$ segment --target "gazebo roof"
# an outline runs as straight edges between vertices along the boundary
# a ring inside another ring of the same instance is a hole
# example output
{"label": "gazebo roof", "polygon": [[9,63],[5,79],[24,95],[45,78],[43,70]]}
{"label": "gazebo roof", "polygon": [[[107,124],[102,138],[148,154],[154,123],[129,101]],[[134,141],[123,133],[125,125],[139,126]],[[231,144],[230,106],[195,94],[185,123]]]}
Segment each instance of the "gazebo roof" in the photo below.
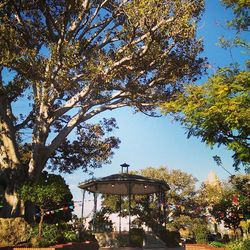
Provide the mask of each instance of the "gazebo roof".
{"label": "gazebo roof", "polygon": [[170,189],[168,184],[165,181],[148,178],[143,176],[125,173],[115,174],[94,180],[91,180],[86,182],[80,183],[78,187],[94,193],[112,194],[119,195],[130,195],[139,194],[143,195],[167,191]]}

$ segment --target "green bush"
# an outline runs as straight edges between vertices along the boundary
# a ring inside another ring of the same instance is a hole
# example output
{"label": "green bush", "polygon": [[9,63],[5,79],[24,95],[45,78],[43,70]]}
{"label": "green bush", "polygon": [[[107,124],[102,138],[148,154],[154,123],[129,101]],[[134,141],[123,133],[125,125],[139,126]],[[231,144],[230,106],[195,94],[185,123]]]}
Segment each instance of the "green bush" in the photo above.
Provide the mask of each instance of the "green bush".
{"label": "green bush", "polygon": [[30,225],[22,218],[18,217],[16,218],[0,218],[0,247],[9,247],[16,246],[27,243],[29,241],[30,237],[29,232],[31,229]]}
{"label": "green bush", "polygon": [[45,247],[57,244],[58,243],[63,243],[64,239],[62,231],[56,226],[58,225],[50,224],[44,224],[43,227],[42,236],[40,239],[38,236],[38,226],[33,227],[33,228],[31,231],[31,243],[33,247]]}
{"label": "green bush", "polygon": [[116,236],[116,239],[118,247],[124,247],[128,246],[129,239],[128,235],[120,234]]}
{"label": "green bush", "polygon": [[90,234],[84,230],[79,231],[79,234],[76,233],[77,229],[68,224],[64,223],[56,224],[45,224],[47,223],[43,224],[41,239],[40,237],[39,239],[38,232],[38,227],[37,225],[33,226],[32,230],[30,231],[31,245],[31,246],[38,247],[44,247],[59,244],[71,242],[82,242],[87,240],[91,240],[94,241],[94,236]]}
{"label": "green bush", "polygon": [[226,249],[231,250],[249,250],[250,248],[250,240],[246,240],[242,241],[237,241],[231,242],[227,244],[226,245]]}
{"label": "green bush", "polygon": [[180,238],[180,233],[177,231],[162,230],[156,235],[169,247],[174,247],[179,246],[179,242],[181,241]]}
{"label": "green bush", "polygon": [[78,241],[76,233],[73,231],[64,231],[63,233],[63,237],[65,242],[76,242]]}
{"label": "green bush", "polygon": [[249,250],[250,248],[250,240],[247,240],[243,241],[243,247],[244,249],[248,249]]}
{"label": "green bush", "polygon": [[214,241],[210,243],[211,246],[218,247],[225,247],[225,244],[217,241]]}
{"label": "green bush", "polygon": [[129,246],[134,247],[142,247],[143,245],[143,241],[144,233],[143,229],[135,228],[131,229],[130,228],[129,237]]}
{"label": "green bush", "polygon": [[118,247],[142,247],[143,245],[143,241],[144,233],[143,229],[141,229],[133,228],[132,230],[131,228],[129,234],[120,234],[116,236],[116,239]]}
{"label": "green bush", "polygon": [[200,244],[203,244],[208,242],[208,239],[209,231],[206,225],[204,224],[199,224],[195,225],[193,229],[195,236],[196,242]]}

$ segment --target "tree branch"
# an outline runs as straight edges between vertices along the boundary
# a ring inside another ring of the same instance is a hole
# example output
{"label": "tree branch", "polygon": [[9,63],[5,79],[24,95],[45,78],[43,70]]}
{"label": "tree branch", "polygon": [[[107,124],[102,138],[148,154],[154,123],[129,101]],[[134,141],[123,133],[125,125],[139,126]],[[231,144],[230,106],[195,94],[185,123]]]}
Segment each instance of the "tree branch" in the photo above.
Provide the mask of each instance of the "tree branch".
{"label": "tree branch", "polygon": [[86,31],[83,31],[79,37],[79,40],[82,40],[84,35],[91,29],[92,29],[90,26],[91,24],[94,20],[103,6],[108,0],[104,0],[101,4],[99,4],[95,11],[88,22],[87,29],[84,30]]}
{"label": "tree branch", "polygon": [[61,143],[77,125],[80,123],[90,119],[100,113],[106,110],[111,110],[122,107],[127,106],[127,103],[124,103],[119,99],[111,103],[106,105],[102,105],[96,108],[88,113],[87,114],[85,109],[75,115],[71,119],[52,141],[50,145],[48,146],[47,147],[47,157],[49,157],[56,149]]}
{"label": "tree branch", "polygon": [[58,36],[54,33],[54,29],[56,30],[58,34],[60,34],[60,30],[57,26],[55,21],[50,13],[49,7],[47,5],[46,1],[42,0],[40,0],[39,2],[38,0],[38,4],[40,8],[40,9],[43,14],[44,15],[46,24],[50,34],[50,38],[52,38],[52,41],[56,41]]}
{"label": "tree branch", "polygon": [[30,121],[32,121],[35,116],[34,115],[34,109],[33,109],[22,123],[18,124],[14,127],[15,131],[19,131],[19,130],[24,128]]}
{"label": "tree branch", "polygon": [[103,22],[95,25],[95,27],[90,28],[88,31],[89,31],[93,28],[93,29],[99,27],[101,28],[97,30],[88,40],[86,44],[84,44],[84,48],[86,48],[103,30],[111,23],[112,19],[112,17],[108,19],[107,19]]}
{"label": "tree branch", "polygon": [[[88,95],[91,90],[90,84],[89,86],[87,86],[82,90],[73,96],[61,107],[54,111],[54,115],[52,119],[54,120],[61,116],[67,112],[77,104],[75,103],[77,103],[86,96]],[[52,122],[52,120],[49,121]]]}
{"label": "tree branch", "polygon": [[79,12],[79,13],[76,19],[73,21],[68,30],[68,35],[67,39],[70,40],[72,37],[74,33],[79,27],[86,12],[89,8],[90,1],[88,0],[86,0],[82,2],[80,9],[82,9],[82,12]]}

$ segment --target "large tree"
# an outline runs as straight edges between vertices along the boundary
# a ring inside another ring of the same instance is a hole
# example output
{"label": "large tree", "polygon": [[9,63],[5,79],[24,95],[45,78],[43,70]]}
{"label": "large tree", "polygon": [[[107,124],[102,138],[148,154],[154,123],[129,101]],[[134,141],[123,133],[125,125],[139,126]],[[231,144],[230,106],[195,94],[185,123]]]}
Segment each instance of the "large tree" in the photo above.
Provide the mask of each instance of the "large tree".
{"label": "large tree", "polygon": [[[200,75],[203,67],[203,59],[199,58],[199,54],[202,50],[202,41],[196,37],[196,26],[203,9],[203,0],[71,0],[37,0],[17,1],[3,0],[0,5],[0,59],[1,63],[0,94],[0,168],[4,180],[6,203],[5,216],[14,216],[18,214],[18,204],[15,191],[25,178],[36,179],[50,161],[55,168],[68,173],[81,166],[86,170],[89,166],[99,167],[103,161],[107,161],[117,143],[115,137],[106,138],[104,126],[110,131],[110,126],[115,122],[106,120],[101,124],[91,125],[87,123],[90,119],[107,110],[112,110],[126,106],[133,106],[136,110],[152,114],[156,104],[169,98],[175,90],[182,87],[182,82],[193,79]],[[19,115],[14,108],[21,103],[27,104]],[[71,132],[77,132],[76,140],[66,139]]]}

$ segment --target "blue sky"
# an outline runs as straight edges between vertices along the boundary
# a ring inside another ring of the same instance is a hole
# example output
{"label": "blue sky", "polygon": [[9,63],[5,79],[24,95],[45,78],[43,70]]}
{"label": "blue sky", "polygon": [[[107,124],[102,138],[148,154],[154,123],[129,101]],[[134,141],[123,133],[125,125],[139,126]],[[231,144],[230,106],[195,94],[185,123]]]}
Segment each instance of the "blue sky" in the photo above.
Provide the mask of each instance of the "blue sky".
{"label": "blue sky", "polygon": [[[155,167],[166,166],[170,169],[179,169],[193,175],[198,179],[200,183],[205,180],[210,171],[214,171],[220,179],[227,179],[229,175],[226,171],[216,165],[213,159],[213,155],[219,155],[222,159],[224,167],[233,173],[234,171],[232,166],[233,162],[231,158],[232,152],[227,151],[223,147],[211,149],[203,143],[201,143],[199,138],[192,138],[188,139],[183,128],[179,124],[171,122],[171,117],[151,118],[139,113],[134,114],[132,110],[128,108],[124,108],[119,110],[104,113],[102,116],[116,118],[119,128],[114,134],[121,139],[120,148],[116,151],[112,160],[112,164],[104,166],[100,169],[94,170],[94,177],[101,177],[115,173],[120,172],[120,164],[125,162],[130,164],[130,170],[138,170],[150,166]],[[217,67],[222,67],[233,62],[229,52],[217,47],[218,39],[222,34],[227,38],[233,38],[235,34],[226,28],[226,20],[232,19],[232,12],[222,7],[219,0],[210,0],[206,2],[206,10],[200,23],[198,31],[200,37],[203,37],[205,50],[203,55],[207,57],[212,68],[208,71],[208,75],[214,73]],[[77,184],[90,177],[79,170],[71,175],[65,175],[66,180],[70,186],[75,200],[81,200],[81,191],[77,188]],[[232,51],[233,58],[241,63],[247,59],[247,55],[242,54],[239,48]],[[204,77],[200,82],[204,82],[207,77]]]}

